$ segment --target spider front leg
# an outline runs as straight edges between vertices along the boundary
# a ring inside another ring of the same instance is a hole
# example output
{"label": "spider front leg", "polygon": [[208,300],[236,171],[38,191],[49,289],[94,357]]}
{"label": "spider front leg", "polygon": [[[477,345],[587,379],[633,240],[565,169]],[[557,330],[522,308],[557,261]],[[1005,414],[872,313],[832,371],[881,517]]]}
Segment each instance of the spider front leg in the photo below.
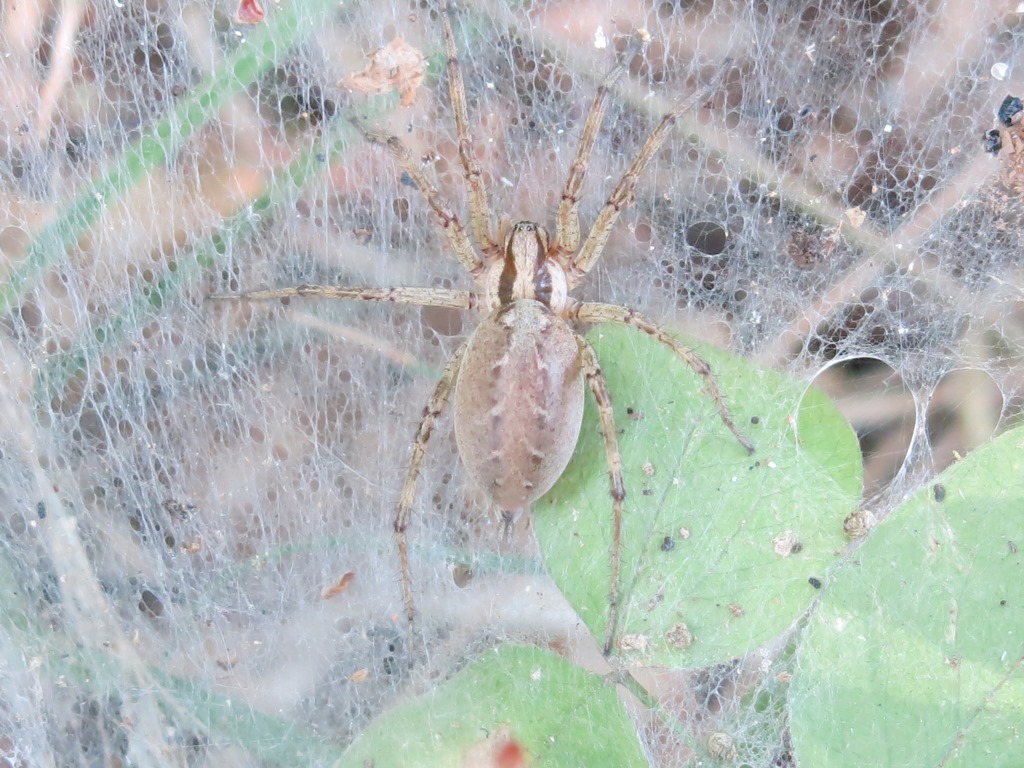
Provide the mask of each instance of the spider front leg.
{"label": "spider front leg", "polygon": [[406,173],[411,177],[433,211],[456,256],[466,269],[475,277],[484,271],[484,263],[477,254],[460,219],[449,202],[427,178],[419,166],[414,160],[400,138],[395,135],[369,130],[357,118],[352,118],[352,122],[364,135],[368,142],[383,145],[392,154]]}
{"label": "spider front leg", "polygon": [[475,149],[469,129],[465,88],[449,17],[448,6],[444,5],[439,11],[446,45],[449,91],[456,122],[460,161],[464,170],[464,177],[469,188],[469,201],[473,231],[486,259],[491,260],[500,257],[500,249],[491,232],[491,214],[481,170],[475,159]]}
{"label": "spider front leg", "polygon": [[578,284],[594,265],[603,251],[615,222],[621,212],[633,202],[635,189],[642,173],[670,134],[678,118],[709,97],[712,85],[697,92],[664,116],[647,139],[599,213],[580,250],[570,262],[567,270],[568,286],[570,290]]}
{"label": "spider front leg", "polygon": [[404,605],[409,625],[409,637],[415,639],[415,614],[406,530],[412,514],[416,485],[428,442],[437,420],[449,399],[457,379],[461,364],[468,342],[463,342],[449,360],[425,408],[414,440],[411,460],[403,486],[394,523],[394,529],[399,555]]}
{"label": "spider front leg", "polygon": [[597,90],[586,120],[573,162],[561,196],[556,221],[555,239],[549,252],[555,259],[564,260],[571,256],[579,246],[580,232],[578,213],[578,201],[596,138],[604,117],[608,92],[626,71],[632,59],[645,51],[650,42],[650,37],[646,30],[636,30],[633,39],[623,58],[607,73]]}
{"label": "spider front leg", "polygon": [[737,440],[750,454],[756,450],[750,440],[736,427],[711,368],[699,355],[668,334],[653,321],[629,308],[609,304],[584,302],[577,305],[569,313],[570,317],[581,322],[594,324],[607,323],[617,323],[631,326],[646,333],[669,348],[697,374],[704,379],[706,394],[712,398],[723,424],[731,431]]}
{"label": "spider front leg", "polygon": [[611,557],[611,583],[609,595],[609,612],[603,649],[604,655],[609,655],[613,648],[618,615],[621,557],[621,532],[624,500],[626,493],[622,473],[622,462],[617,442],[615,422],[611,399],[595,352],[587,340],[576,333],[581,357],[582,370],[597,406],[609,473],[610,493],[613,503],[613,523]]}

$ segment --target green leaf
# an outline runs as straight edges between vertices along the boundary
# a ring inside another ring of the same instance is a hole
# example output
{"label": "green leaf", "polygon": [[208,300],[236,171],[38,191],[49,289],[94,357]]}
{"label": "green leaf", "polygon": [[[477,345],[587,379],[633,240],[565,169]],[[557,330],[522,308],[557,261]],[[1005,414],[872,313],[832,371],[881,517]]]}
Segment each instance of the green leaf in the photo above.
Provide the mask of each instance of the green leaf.
{"label": "green leaf", "polygon": [[[757,448],[751,457],[719,420],[712,401],[701,393],[703,381],[663,345],[631,329],[603,325],[590,334],[612,396],[627,489],[622,536],[622,579],[616,651],[628,662],[683,667],[703,667],[746,654],[790,627],[818,594],[808,579],[824,579],[845,546],[842,521],[860,500],[861,460],[857,439],[846,421],[820,392],[721,351],[688,341],[710,363],[737,424]],[[544,560],[556,583],[598,640],[603,642],[608,613],[612,511],[604,449],[593,400],[589,396],[579,447],[562,480],[535,506],[534,523]],[[783,538],[799,544],[787,556]]]}
{"label": "green leaf", "polygon": [[1024,766],[1024,553],[1024,430],[1016,428],[944,471],[935,484],[919,491],[881,523],[823,593],[820,608],[807,626],[790,695],[793,742],[801,765],[828,766],[868,765],[994,767]]}
{"label": "green leaf", "polygon": [[635,729],[615,691],[602,678],[573,666],[550,652],[530,647],[507,645],[493,650],[435,690],[411,700],[379,718],[351,747],[338,766],[460,768],[466,765],[497,765],[494,755],[504,744],[515,743],[525,752],[527,765],[578,767],[582,765],[646,766]]}

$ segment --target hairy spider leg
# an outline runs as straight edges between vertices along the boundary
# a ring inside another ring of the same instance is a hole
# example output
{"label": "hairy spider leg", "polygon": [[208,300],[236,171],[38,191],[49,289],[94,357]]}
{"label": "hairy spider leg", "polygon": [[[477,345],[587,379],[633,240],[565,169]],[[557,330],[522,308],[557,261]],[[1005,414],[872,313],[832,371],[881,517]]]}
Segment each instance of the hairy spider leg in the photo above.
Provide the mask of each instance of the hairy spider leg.
{"label": "hairy spider leg", "polygon": [[607,73],[598,88],[587,116],[582,134],[561,196],[556,219],[556,232],[549,254],[565,266],[579,246],[580,232],[578,213],[578,202],[597,135],[603,122],[609,91],[628,69],[629,64],[634,57],[643,53],[649,44],[650,38],[646,30],[637,30],[625,55]]}

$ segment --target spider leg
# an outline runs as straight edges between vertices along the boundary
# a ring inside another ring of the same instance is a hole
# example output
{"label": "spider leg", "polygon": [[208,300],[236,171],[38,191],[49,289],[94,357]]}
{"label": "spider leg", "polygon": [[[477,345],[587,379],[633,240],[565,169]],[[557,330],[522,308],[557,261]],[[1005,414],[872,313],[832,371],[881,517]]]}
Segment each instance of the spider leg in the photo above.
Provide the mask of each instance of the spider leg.
{"label": "spider leg", "polygon": [[426,177],[401,140],[395,135],[369,130],[355,117],[351,120],[369,142],[385,146],[415,183],[434,212],[456,256],[463,265],[474,277],[480,275],[484,269],[484,264],[477,254],[461,221],[449,202]]}
{"label": "spider leg", "polygon": [[207,299],[220,301],[231,300],[262,301],[300,297],[373,301],[457,309],[473,309],[477,304],[475,294],[466,291],[437,288],[400,287],[384,288],[359,287],[345,287],[306,284],[276,289],[247,291],[235,294],[211,294]]}
{"label": "spider leg", "polygon": [[447,68],[451,103],[454,111],[459,145],[459,157],[464,170],[464,177],[469,188],[469,202],[473,232],[487,260],[497,259],[500,254],[499,246],[493,238],[491,229],[492,217],[480,168],[476,161],[474,144],[469,130],[468,115],[464,83],[456,49],[454,35],[450,23],[448,7],[446,3],[439,9],[447,52]]}
{"label": "spider leg", "polygon": [[645,50],[651,40],[646,30],[637,30],[626,53],[619,62],[608,71],[597,90],[588,114],[572,165],[562,193],[557,214],[555,238],[549,251],[552,256],[563,261],[575,253],[579,245],[580,231],[577,205],[596,138],[604,117],[608,92],[626,71],[632,59]]}
{"label": "spider leg", "polygon": [[622,210],[629,206],[634,200],[634,192],[641,174],[670,134],[678,118],[709,97],[713,86],[709,86],[692,95],[681,103],[672,111],[664,115],[659,123],[646,140],[599,213],[580,250],[570,262],[567,270],[568,286],[570,290],[580,282],[583,277],[594,265],[603,251],[614,224]]}
{"label": "spider leg", "polygon": [[522,512],[521,508],[516,510],[501,510],[500,515],[501,518],[500,523],[499,540],[502,545],[506,547],[512,544],[516,523]]}
{"label": "spider leg", "polygon": [[697,374],[705,380],[705,393],[712,398],[723,424],[731,431],[739,443],[750,453],[754,452],[754,446],[746,436],[737,428],[727,407],[710,366],[696,353],[671,336],[650,319],[628,308],[616,305],[584,302],[577,305],[570,313],[571,318],[587,323],[618,323],[634,327],[646,333],[669,348]]}
{"label": "spider leg", "polygon": [[411,517],[416,486],[421,466],[432,431],[450,396],[456,382],[461,364],[468,342],[464,342],[453,354],[443,371],[425,408],[414,440],[410,465],[404,482],[394,523],[394,530],[399,556],[404,606],[408,620],[410,638],[415,638],[415,612],[412,591],[412,581],[406,532]]}
{"label": "spider leg", "polygon": [[612,652],[618,620],[621,556],[621,532],[624,500],[626,494],[622,473],[622,462],[617,442],[615,422],[611,400],[596,354],[591,345],[581,335],[575,334],[581,355],[582,370],[597,405],[609,473],[610,493],[613,503],[613,523],[611,557],[611,583],[609,595],[609,612],[604,641],[603,652],[606,656]]}

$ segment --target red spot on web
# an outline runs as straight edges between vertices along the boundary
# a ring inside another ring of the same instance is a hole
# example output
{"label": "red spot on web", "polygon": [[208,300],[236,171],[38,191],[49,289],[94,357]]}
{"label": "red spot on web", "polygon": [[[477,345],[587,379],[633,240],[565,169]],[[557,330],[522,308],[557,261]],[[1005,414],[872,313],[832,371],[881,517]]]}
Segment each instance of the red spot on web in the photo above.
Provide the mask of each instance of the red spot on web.
{"label": "red spot on web", "polygon": [[521,745],[515,741],[509,740],[499,745],[494,754],[494,764],[495,768],[525,768],[526,764],[525,759],[525,753]]}
{"label": "red spot on web", "polygon": [[248,24],[256,24],[262,22],[266,15],[264,10],[256,0],[241,0],[236,15],[236,19],[239,23]]}

